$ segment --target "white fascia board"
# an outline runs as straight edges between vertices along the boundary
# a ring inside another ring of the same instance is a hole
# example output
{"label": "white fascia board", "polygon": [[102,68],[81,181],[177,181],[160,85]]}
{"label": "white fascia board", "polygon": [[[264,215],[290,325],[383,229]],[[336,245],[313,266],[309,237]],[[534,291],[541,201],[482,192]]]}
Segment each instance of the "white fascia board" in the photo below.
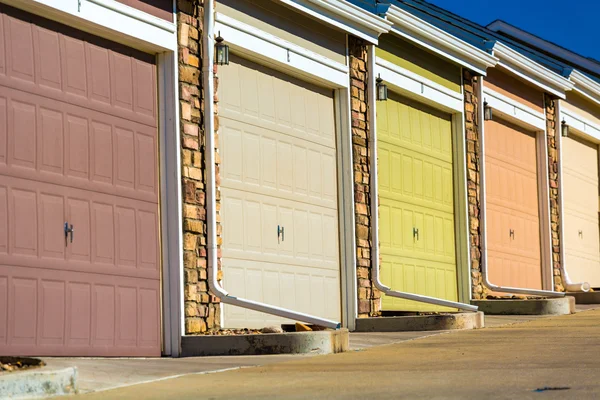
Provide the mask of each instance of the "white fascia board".
{"label": "white fascia board", "polygon": [[305,76],[310,79],[325,82],[329,87],[341,88],[349,86],[349,67],[343,64],[286,41],[276,36],[217,12],[216,17],[215,30],[220,31],[223,36],[227,38],[227,43],[231,48],[256,59],[261,59],[274,64],[284,70],[288,70],[297,75]]}
{"label": "white fascia board", "polygon": [[123,34],[130,39],[125,42],[141,43],[135,47],[158,52],[167,51],[173,51],[177,50],[176,29],[176,24],[166,21],[112,0],[80,0],[80,5],[77,1],[55,0],[0,0],[12,6],[36,13],[69,25],[75,28],[84,30],[118,42],[123,42]]}
{"label": "white fascia board", "polygon": [[396,6],[391,5],[387,13],[388,19],[395,24],[390,31],[395,34],[411,41],[478,74],[485,76],[487,68],[493,67],[497,64],[498,59],[484,50],[479,49],[472,45],[423,20],[404,10]]}
{"label": "white fascia board", "polygon": [[485,80],[484,82],[483,91],[484,97],[484,101],[495,111],[499,112],[501,116],[502,116],[517,124],[538,130],[546,130],[546,119],[544,113],[538,111],[514,100],[485,86]]}
{"label": "white fascia board", "polygon": [[577,70],[573,70],[569,78],[575,84],[574,91],[582,95],[597,104],[600,104],[600,83],[592,79],[578,71]]}
{"label": "white fascia board", "polygon": [[383,33],[387,33],[391,27],[392,23],[383,18],[378,16],[344,0],[278,0],[282,3],[314,18],[327,24],[331,25],[348,33],[363,39],[372,44],[377,44],[379,35]]}
{"label": "white fascia board", "polygon": [[496,21],[487,26],[487,28],[496,32],[500,32],[504,33],[563,59],[571,62],[596,73],[600,74],[600,65],[586,58],[554,44],[513,26],[502,21]]}
{"label": "white fascia board", "polygon": [[573,129],[581,133],[594,139],[596,142],[600,142],[600,125],[590,121],[577,113],[563,107],[561,107],[561,121],[565,120],[565,122],[569,127],[569,129]]}
{"label": "white fascia board", "polygon": [[573,89],[574,85],[571,81],[537,63],[525,56],[500,42],[496,42],[493,49],[493,54],[499,58],[499,65],[512,73],[542,89],[562,99],[565,99],[565,92]]}
{"label": "white fascia board", "polygon": [[463,113],[463,97],[461,93],[455,92],[413,72],[396,65],[381,58],[376,57],[375,76],[380,76],[389,87],[392,90],[408,96],[417,100],[452,113]]}

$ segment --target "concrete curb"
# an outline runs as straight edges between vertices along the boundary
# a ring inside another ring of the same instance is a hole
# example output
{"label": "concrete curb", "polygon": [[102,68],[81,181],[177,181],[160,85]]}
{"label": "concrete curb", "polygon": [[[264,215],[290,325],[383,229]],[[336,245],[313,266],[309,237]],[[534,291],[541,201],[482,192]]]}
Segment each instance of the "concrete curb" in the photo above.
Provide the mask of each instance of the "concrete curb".
{"label": "concrete curb", "polygon": [[347,328],[333,331],[294,332],[290,333],[219,336],[183,336],[181,343],[181,353],[182,357],[199,356],[253,355],[284,354],[324,354],[346,352],[349,348],[349,336]]}
{"label": "concrete curb", "polygon": [[561,298],[529,299],[501,299],[479,300],[472,300],[471,304],[478,306],[480,311],[492,315],[565,315],[575,313],[575,298],[570,296],[566,296]]}
{"label": "concrete curb", "polygon": [[568,292],[567,295],[575,298],[576,304],[600,304],[600,292]]}
{"label": "concrete curb", "polygon": [[481,311],[473,313],[447,313],[435,315],[424,315],[408,316],[386,317],[360,318],[356,320],[356,332],[390,332],[413,331],[462,330],[484,328],[484,315]]}
{"label": "concrete curb", "polygon": [[12,399],[27,399],[40,398],[71,394],[77,393],[77,369],[72,367],[61,369],[51,369],[46,368],[17,372],[7,373],[0,375],[0,397]]}

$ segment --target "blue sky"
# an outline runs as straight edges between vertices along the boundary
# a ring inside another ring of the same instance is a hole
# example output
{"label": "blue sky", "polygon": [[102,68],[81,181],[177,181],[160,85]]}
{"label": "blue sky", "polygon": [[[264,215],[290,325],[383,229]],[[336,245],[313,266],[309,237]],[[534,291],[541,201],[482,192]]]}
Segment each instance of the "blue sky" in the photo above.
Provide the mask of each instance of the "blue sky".
{"label": "blue sky", "polygon": [[568,1],[560,0],[427,0],[430,2],[484,26],[497,19],[503,20],[543,38],[574,51],[584,56],[600,60],[600,47],[596,38],[598,26],[597,17],[600,13],[600,0],[572,0]]}

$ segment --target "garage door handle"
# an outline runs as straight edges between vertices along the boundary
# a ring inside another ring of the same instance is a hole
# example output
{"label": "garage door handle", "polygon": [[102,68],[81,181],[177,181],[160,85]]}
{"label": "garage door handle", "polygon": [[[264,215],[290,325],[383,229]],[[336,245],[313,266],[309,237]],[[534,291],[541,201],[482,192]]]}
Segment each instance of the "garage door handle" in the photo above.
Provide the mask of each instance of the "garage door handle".
{"label": "garage door handle", "polygon": [[278,243],[285,240],[284,233],[284,227],[278,225],[277,230],[278,239]]}
{"label": "garage door handle", "polygon": [[413,238],[418,241],[419,239],[419,229],[417,228],[413,228]]}
{"label": "garage door handle", "polygon": [[512,229],[511,228],[509,233],[511,238],[514,240],[514,230]]}
{"label": "garage door handle", "polygon": [[583,234],[582,230],[580,230],[579,229],[578,234],[581,239],[583,239]]}
{"label": "garage door handle", "polygon": [[70,234],[70,243],[74,242],[73,241],[74,229],[72,223],[70,226],[66,221],[64,225],[65,239],[65,244]]}

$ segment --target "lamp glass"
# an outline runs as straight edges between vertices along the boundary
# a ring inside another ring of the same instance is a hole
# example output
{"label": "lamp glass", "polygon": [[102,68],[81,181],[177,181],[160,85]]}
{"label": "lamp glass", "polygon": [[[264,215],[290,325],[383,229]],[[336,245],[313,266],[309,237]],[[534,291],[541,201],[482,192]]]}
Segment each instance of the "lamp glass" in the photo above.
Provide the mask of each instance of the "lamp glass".
{"label": "lamp glass", "polygon": [[223,39],[220,35],[216,38],[215,53],[215,63],[218,65],[229,65],[229,46],[223,43]]}
{"label": "lamp glass", "polygon": [[377,94],[377,100],[380,101],[384,101],[388,99],[387,87],[388,86],[384,84],[382,79],[381,78],[377,78],[376,84]]}
{"label": "lamp glass", "polygon": [[484,103],[484,120],[492,120],[493,118],[493,109],[486,103]]}
{"label": "lamp glass", "polygon": [[568,137],[569,129],[569,124],[568,126],[564,120],[561,124],[561,133],[563,137]]}

